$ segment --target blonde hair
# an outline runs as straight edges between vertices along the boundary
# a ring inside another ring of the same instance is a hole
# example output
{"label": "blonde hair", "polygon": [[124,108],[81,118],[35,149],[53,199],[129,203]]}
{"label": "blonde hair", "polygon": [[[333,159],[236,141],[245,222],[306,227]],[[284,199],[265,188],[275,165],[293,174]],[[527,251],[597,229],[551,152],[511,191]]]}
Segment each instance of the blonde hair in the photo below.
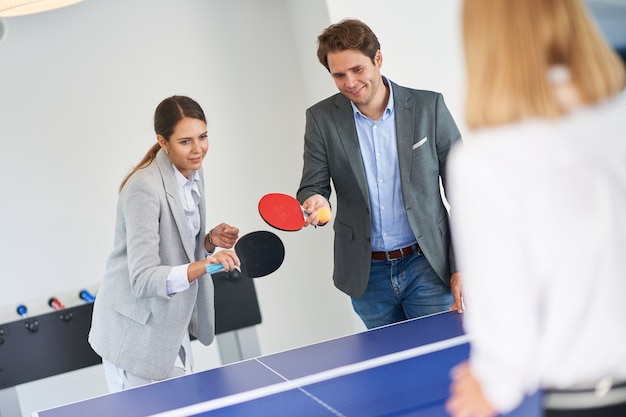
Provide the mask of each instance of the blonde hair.
{"label": "blonde hair", "polygon": [[472,128],[513,122],[530,117],[556,118],[562,115],[564,111],[557,101],[548,78],[548,69],[558,64],[569,68],[572,83],[577,89],[583,101],[588,104],[598,103],[620,92],[625,87],[626,75],[623,63],[617,54],[608,44],[589,16],[584,6],[577,0],[465,0],[463,11],[463,27],[468,87],[466,105],[467,124]]}

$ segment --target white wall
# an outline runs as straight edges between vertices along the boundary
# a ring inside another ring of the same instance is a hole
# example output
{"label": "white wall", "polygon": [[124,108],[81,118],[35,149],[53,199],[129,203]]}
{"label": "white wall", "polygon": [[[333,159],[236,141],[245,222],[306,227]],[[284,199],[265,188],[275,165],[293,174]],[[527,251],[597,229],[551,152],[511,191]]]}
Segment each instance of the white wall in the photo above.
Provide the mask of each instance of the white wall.
{"label": "white wall", "polygon": [[388,0],[384,2],[377,0],[328,0],[328,8],[330,19],[334,22],[349,17],[354,17],[366,22],[376,34],[380,43],[383,56],[382,74],[399,84],[414,88],[437,91],[442,93],[449,109],[460,129],[464,132],[463,108],[464,86],[464,68],[460,22],[461,0]]}
{"label": "white wall", "polygon": [[[329,24],[348,16],[361,18],[373,27],[382,44],[384,74],[403,85],[442,91],[451,110],[461,126],[462,68],[457,22],[459,0],[391,0],[383,2],[371,0],[229,0],[87,0],[80,4],[48,13],[3,19],[9,33],[0,45],[0,180],[3,196],[0,211],[3,223],[0,241],[0,323],[15,319],[15,305],[25,301],[33,314],[48,311],[45,302],[52,295],[76,294],[78,289],[99,284],[112,243],[118,183],[155,140],[151,124],[154,107],[163,97],[181,93],[199,100],[209,119],[210,150],[205,165],[209,226],[227,220],[244,232],[267,228],[256,212],[257,199],[266,192],[295,193],[300,178],[305,108],[335,92],[334,84],[315,56],[317,35]],[[291,233],[279,232],[286,246],[286,260],[278,272],[256,282],[264,322],[256,328],[263,355],[362,330],[346,296],[332,286],[332,229],[327,227]],[[24,413],[105,392],[99,366],[17,387]],[[193,346],[201,369],[218,365],[216,347]]]}

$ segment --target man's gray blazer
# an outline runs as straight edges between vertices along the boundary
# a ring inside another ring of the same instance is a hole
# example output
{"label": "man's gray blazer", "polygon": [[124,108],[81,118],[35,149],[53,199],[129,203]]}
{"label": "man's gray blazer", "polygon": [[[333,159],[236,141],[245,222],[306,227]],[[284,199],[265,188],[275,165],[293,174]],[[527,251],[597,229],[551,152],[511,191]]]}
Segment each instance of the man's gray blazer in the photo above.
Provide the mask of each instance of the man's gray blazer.
{"label": "man's gray blazer", "polygon": [[[370,273],[371,251],[371,226],[370,203],[365,171],[362,160],[353,112],[350,102],[341,94],[337,94],[316,104],[306,111],[306,120],[303,173],[297,197],[301,203],[314,194],[320,194],[329,199],[331,192],[331,178],[336,194],[337,206],[334,210],[334,270],[333,277],[336,287],[354,298],[361,297],[367,286]],[[442,95],[434,92],[409,89],[390,82],[393,89],[400,175],[403,198],[409,222],[416,239],[428,261],[441,279],[449,286],[451,274],[455,269],[447,212],[440,193],[440,176],[445,187],[447,155],[452,145],[460,139],[460,133],[444,102]]]}
{"label": "man's gray blazer", "polygon": [[[171,162],[164,151],[160,149],[154,162],[132,175],[119,195],[114,250],[108,261],[104,278],[96,297],[89,341],[95,352],[116,366],[142,377],[157,380],[165,378],[174,364],[186,331],[206,345],[212,342],[214,335],[214,301],[213,282],[208,274],[193,282],[188,290],[169,296],[166,292],[166,280],[171,267],[204,259],[205,213],[204,192],[199,205],[201,227],[194,254],[189,239],[189,230]],[[200,190],[204,190],[204,178],[200,171]]]}

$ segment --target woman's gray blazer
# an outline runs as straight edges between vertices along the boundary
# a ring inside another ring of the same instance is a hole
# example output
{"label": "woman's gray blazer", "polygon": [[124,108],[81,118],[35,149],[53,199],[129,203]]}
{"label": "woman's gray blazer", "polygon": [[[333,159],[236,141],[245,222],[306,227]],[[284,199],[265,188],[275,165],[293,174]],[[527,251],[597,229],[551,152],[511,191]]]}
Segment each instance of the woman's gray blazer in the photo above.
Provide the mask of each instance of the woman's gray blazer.
{"label": "woman's gray blazer", "polygon": [[[194,254],[188,239],[189,231],[171,163],[164,151],[160,149],[154,162],[131,176],[119,196],[113,252],[108,259],[105,276],[96,297],[89,339],[92,348],[103,358],[117,366],[141,377],[157,380],[165,378],[173,366],[186,331],[207,346],[214,338],[214,294],[212,279],[207,275],[193,282],[188,290],[169,296],[166,292],[166,279],[172,267],[204,259],[205,213],[204,192],[199,205],[201,227]],[[200,190],[204,190],[204,181],[201,169],[200,174]]]}

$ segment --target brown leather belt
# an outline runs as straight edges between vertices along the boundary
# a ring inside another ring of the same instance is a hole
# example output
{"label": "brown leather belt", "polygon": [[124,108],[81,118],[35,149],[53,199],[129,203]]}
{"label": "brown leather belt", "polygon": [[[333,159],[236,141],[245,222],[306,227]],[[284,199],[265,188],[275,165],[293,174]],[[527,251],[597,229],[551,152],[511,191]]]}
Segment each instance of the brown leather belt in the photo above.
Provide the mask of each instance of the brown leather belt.
{"label": "brown leather belt", "polygon": [[417,243],[407,247],[387,252],[382,251],[378,252],[372,252],[372,260],[385,260],[389,261],[401,258],[414,252],[419,252],[420,250],[419,246]]}

